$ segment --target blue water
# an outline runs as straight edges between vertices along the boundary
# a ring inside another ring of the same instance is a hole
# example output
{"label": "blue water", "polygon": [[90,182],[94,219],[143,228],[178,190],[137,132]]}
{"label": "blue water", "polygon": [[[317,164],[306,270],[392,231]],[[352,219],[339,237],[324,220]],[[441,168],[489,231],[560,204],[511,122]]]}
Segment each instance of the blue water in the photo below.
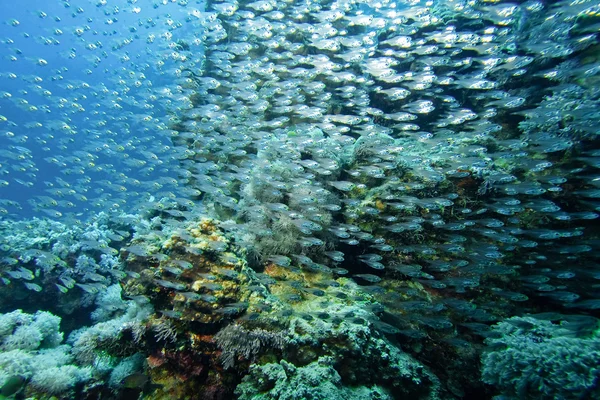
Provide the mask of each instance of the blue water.
{"label": "blue water", "polygon": [[[11,3],[3,5],[4,22],[0,28],[4,43],[4,56],[0,68],[3,78],[2,89],[14,98],[21,98],[33,105],[44,105],[47,109],[27,112],[7,99],[1,99],[0,110],[15,126],[3,126],[2,149],[15,144],[27,148],[31,153],[32,168],[21,171],[11,171],[9,177],[10,186],[2,189],[2,198],[17,201],[23,209],[10,211],[25,218],[40,214],[26,201],[48,190],[47,182],[54,183],[55,176],[71,181],[77,178],[65,174],[66,167],[45,161],[46,157],[65,156],[95,140],[101,143],[106,139],[102,131],[113,131],[116,135],[112,139],[122,146],[148,133],[139,124],[116,117],[136,110],[125,103],[116,115],[106,103],[94,106],[99,102],[109,102],[126,91],[117,81],[133,71],[146,74],[147,81],[159,86],[170,78],[160,76],[150,63],[158,61],[160,53],[166,51],[159,41],[150,44],[144,39],[151,29],[138,24],[150,19],[163,28],[168,15],[181,16],[181,7],[172,2],[155,9],[146,3],[137,14],[130,11],[135,6],[127,3],[96,6],[93,1],[80,5],[67,2],[58,2],[42,6],[44,11]],[[52,93],[52,99],[63,98],[70,101],[61,109],[55,100],[51,100],[32,89],[35,77],[41,78],[40,86]],[[67,122],[75,132],[71,135],[47,129],[45,123],[58,119]],[[118,170],[126,168],[114,154],[100,155],[97,164],[110,163]],[[94,181],[115,179],[114,174],[91,171],[84,173]],[[78,213],[94,209],[87,203],[73,200],[75,207],[67,211]],[[156,175],[140,175],[137,168],[127,168],[126,175],[131,178],[154,179]],[[20,137],[27,136],[23,143],[6,141],[6,132],[12,131]],[[126,94],[134,99],[149,88],[145,85],[139,89],[134,87]],[[127,39],[131,42],[120,51],[112,50],[114,45]],[[161,118],[167,114],[158,106],[152,110],[154,117]],[[82,111],[68,110],[73,100],[82,107]],[[86,83],[91,87],[68,89],[67,85]],[[29,128],[24,125],[38,121],[42,128]],[[100,130],[93,121],[106,121]],[[16,183],[15,178],[32,184],[26,185]],[[47,65],[38,65],[39,58],[45,60]],[[83,29],[81,36],[75,33],[75,29]],[[44,138],[45,134],[52,134],[50,141]],[[12,73],[18,76],[14,79],[6,77]],[[137,27],[137,32],[131,32],[130,27]],[[9,56],[14,56],[18,59],[12,62]],[[56,29],[62,30],[62,34],[55,34]],[[46,44],[44,39],[49,39],[52,44]],[[95,139],[92,134],[100,134],[99,138]],[[40,11],[48,15],[41,18]],[[6,171],[10,170],[10,165],[5,165]],[[109,92],[103,94],[100,87]],[[159,137],[165,144],[170,142]],[[127,54],[130,60],[122,59]],[[13,20],[19,21],[15,27]]]}

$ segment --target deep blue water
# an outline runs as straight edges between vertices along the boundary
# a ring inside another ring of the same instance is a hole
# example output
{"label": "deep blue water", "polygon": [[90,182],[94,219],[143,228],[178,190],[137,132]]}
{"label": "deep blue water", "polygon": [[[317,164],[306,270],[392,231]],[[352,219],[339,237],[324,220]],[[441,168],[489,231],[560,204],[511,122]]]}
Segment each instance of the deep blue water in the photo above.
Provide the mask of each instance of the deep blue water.
{"label": "deep blue water", "polygon": [[[138,100],[140,93],[148,91],[148,81],[157,87],[172,79],[167,75],[160,77],[156,64],[167,50],[159,38],[153,44],[146,41],[147,35],[168,32],[165,22],[171,14],[175,19],[183,19],[182,7],[172,2],[153,8],[150,3],[133,4],[123,1],[100,6],[91,1],[82,3],[54,2],[35,5],[8,2],[2,5],[3,22],[0,26],[0,35],[3,39],[3,55],[0,65],[2,77],[2,91],[10,93],[13,99],[21,98],[38,107],[39,111],[27,111],[5,98],[0,99],[0,113],[17,126],[2,125],[1,148],[18,145],[30,150],[32,168],[21,171],[12,170],[11,160],[3,158],[3,175],[10,185],[0,189],[0,198],[17,201],[24,209],[11,208],[10,212],[23,216],[39,215],[27,200],[46,194],[47,182],[57,185],[54,178],[58,177],[72,183],[83,176],[65,175],[65,167],[43,160],[49,157],[66,156],[93,141],[91,130],[100,135],[99,143],[105,140],[101,132],[111,130],[118,133],[113,139],[124,145],[129,140],[150,135],[163,140],[158,132],[144,132],[144,126],[123,118],[134,109],[125,104],[116,112],[108,106],[111,100],[123,93],[125,87],[117,82],[121,77],[127,77],[130,71],[147,75],[144,87],[138,89],[133,86],[126,96]],[[121,164],[118,156],[99,152],[98,164],[112,164],[117,171],[123,170],[129,178],[150,180],[156,178],[156,174],[140,176],[136,169]],[[47,129],[46,122],[58,119],[68,123],[76,133],[72,135]],[[98,173],[90,169],[84,173],[94,181],[116,179],[114,174]],[[76,207],[62,211],[77,213],[93,208],[85,202],[71,199]],[[22,143],[7,141],[6,132],[13,132],[19,137],[27,137]],[[155,118],[165,117],[165,113],[159,105],[151,110]],[[38,85],[51,92],[51,97],[45,96],[34,90],[33,86]],[[130,42],[125,48],[114,50],[114,45],[128,38]],[[69,108],[73,100],[86,111],[76,112]],[[77,85],[86,82],[90,88],[67,89],[68,84]],[[57,98],[68,99],[66,107],[58,108]],[[26,124],[35,122],[42,124],[41,128],[28,128]],[[107,122],[99,130],[91,120]],[[16,179],[31,183],[30,186],[17,183]],[[38,59],[44,59],[48,64],[39,66]],[[99,87],[114,93],[101,94]],[[139,6],[141,10],[138,14],[131,11]],[[34,81],[35,76],[43,79],[39,83]],[[52,134],[52,139],[44,138],[45,134]],[[93,193],[89,193],[89,200],[97,196]],[[75,29],[82,29],[83,33],[77,34]],[[123,131],[124,127],[130,127],[130,132]],[[7,77],[13,72],[17,78]],[[127,54],[129,61],[122,60]],[[98,101],[103,104],[94,107]],[[87,48],[91,43],[95,48]],[[45,43],[47,38],[52,44]]]}

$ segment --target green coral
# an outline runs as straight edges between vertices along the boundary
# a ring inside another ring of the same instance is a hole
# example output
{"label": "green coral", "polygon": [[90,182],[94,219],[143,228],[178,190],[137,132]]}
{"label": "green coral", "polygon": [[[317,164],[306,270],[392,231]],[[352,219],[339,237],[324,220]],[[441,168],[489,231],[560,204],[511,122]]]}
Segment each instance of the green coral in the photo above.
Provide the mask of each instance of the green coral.
{"label": "green coral", "polygon": [[598,387],[600,376],[600,368],[598,364],[600,357],[600,335],[598,330],[588,337],[576,337],[575,332],[560,325],[551,322],[528,317],[513,317],[495,326],[493,331],[500,336],[489,338],[485,341],[493,349],[482,357],[483,366],[482,379],[485,383],[496,386],[502,394],[511,398],[528,399],[573,399],[598,398],[600,391]]}
{"label": "green coral", "polygon": [[383,388],[376,386],[371,387],[363,386],[350,387],[344,386],[340,376],[333,366],[335,360],[331,357],[321,357],[316,361],[304,367],[298,367],[284,360],[279,363],[252,366],[250,372],[236,390],[240,400],[268,400],[272,399],[285,400],[305,399],[310,400],[363,400],[372,399],[387,400],[392,398]]}

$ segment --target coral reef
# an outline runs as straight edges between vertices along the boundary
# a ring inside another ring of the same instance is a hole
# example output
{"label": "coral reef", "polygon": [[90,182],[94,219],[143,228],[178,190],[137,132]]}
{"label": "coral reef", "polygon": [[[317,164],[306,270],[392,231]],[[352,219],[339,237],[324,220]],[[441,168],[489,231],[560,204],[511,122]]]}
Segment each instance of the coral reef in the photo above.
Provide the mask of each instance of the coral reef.
{"label": "coral reef", "polygon": [[303,367],[297,367],[283,360],[278,363],[251,366],[249,373],[235,391],[240,400],[260,399],[287,400],[298,399],[323,400],[327,399],[336,400],[357,400],[361,399],[382,400],[389,400],[393,398],[386,391],[379,387],[358,386],[354,387],[344,386],[341,377],[333,367],[333,360],[329,357],[321,357],[316,361]]}
{"label": "coral reef", "polygon": [[[598,362],[600,355],[600,336],[594,319],[574,316],[564,316],[565,320],[545,320],[534,317],[512,317],[494,326],[492,331],[493,335],[485,340],[490,349],[482,356],[482,378],[484,382],[500,389],[503,396],[522,399],[594,398],[600,395],[598,384],[600,377]],[[584,332],[591,329],[591,333]]]}
{"label": "coral reef", "polygon": [[[34,59],[33,71],[5,71],[0,62],[0,82],[13,82],[0,92],[0,107],[9,117],[0,115],[0,188],[20,187],[0,198],[0,330],[0,397],[30,398],[261,399],[380,399],[595,398],[598,393],[600,241],[600,146],[598,142],[600,95],[599,7],[596,0],[522,2],[431,0],[236,0],[125,2],[98,0],[88,9],[65,0],[55,16],[37,10],[42,33],[32,35],[15,17],[2,25],[7,60],[19,66]],[[82,79],[69,79],[72,65],[47,68],[48,60],[27,53],[37,44],[60,46],[65,18],[76,22],[68,30],[76,41],[58,56],[92,63]],[[53,170],[37,182],[39,157]],[[120,12],[134,18],[122,32]],[[32,212],[17,220],[20,203]],[[106,80],[86,82],[105,73]],[[27,51],[18,49],[28,39]]]}
{"label": "coral reef", "polygon": [[39,311],[34,315],[23,313],[20,309],[9,313],[0,315],[0,342],[0,388],[13,377],[20,377],[30,382],[26,388],[26,394],[40,398],[46,395],[56,395],[66,397],[73,397],[76,386],[84,383],[92,379],[93,369],[89,366],[79,366],[74,363],[74,358],[71,347],[67,345],[61,345],[63,334],[59,331],[60,318],[44,311]]}
{"label": "coral reef", "polygon": [[0,308],[7,311],[17,307],[36,311],[38,302],[48,304],[49,310],[55,313],[63,315],[80,312],[85,315],[81,308],[92,307],[95,295],[125,276],[123,264],[118,258],[118,248],[132,234],[134,222],[140,218],[125,214],[113,215],[100,212],[84,225],[78,224],[71,225],[46,219],[34,218],[30,220],[0,220],[0,245],[3,257],[0,263],[0,270],[2,285],[0,285]]}
{"label": "coral reef", "polygon": [[117,357],[128,356],[136,352],[136,346],[140,345],[141,335],[145,332],[147,320],[153,313],[153,307],[146,302],[141,303],[134,300],[122,300],[121,295],[121,287],[117,284],[111,286],[96,299],[97,309],[92,314],[98,322],[94,325],[73,331],[69,336],[68,341],[73,347],[72,352],[80,363],[97,364],[107,353]]}
{"label": "coral reef", "polygon": [[261,329],[247,330],[237,324],[231,324],[219,331],[214,338],[217,344],[222,350],[221,361],[225,369],[233,367],[237,358],[242,357],[247,360],[254,361],[257,355],[272,350],[282,350],[286,342],[285,332],[271,332]]}

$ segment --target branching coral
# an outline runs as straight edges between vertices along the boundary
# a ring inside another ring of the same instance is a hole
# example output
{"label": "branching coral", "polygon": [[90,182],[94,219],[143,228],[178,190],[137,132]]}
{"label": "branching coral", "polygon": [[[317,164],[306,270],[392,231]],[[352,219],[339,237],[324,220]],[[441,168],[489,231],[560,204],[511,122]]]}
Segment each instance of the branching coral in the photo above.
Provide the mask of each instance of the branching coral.
{"label": "branching coral", "polygon": [[285,345],[285,332],[270,332],[263,329],[257,329],[247,330],[238,324],[231,324],[220,331],[215,336],[215,340],[219,346],[223,351],[221,358],[224,368],[228,369],[234,366],[237,358],[242,357],[247,360],[253,361],[260,353],[270,349],[276,349],[281,350]]}
{"label": "branching coral", "polygon": [[598,362],[600,358],[600,336],[598,331],[587,337],[577,337],[575,332],[560,325],[530,317],[513,317],[495,326],[494,331],[499,337],[489,337],[486,341],[491,350],[482,357],[483,366],[482,378],[485,383],[495,385],[504,395],[517,397],[521,399],[594,398],[600,395],[598,384],[600,377]]}
{"label": "branching coral", "polygon": [[160,342],[170,342],[172,343],[176,341],[177,337],[177,332],[175,328],[171,322],[167,319],[160,319],[156,320],[152,327],[155,333],[155,339]]}

